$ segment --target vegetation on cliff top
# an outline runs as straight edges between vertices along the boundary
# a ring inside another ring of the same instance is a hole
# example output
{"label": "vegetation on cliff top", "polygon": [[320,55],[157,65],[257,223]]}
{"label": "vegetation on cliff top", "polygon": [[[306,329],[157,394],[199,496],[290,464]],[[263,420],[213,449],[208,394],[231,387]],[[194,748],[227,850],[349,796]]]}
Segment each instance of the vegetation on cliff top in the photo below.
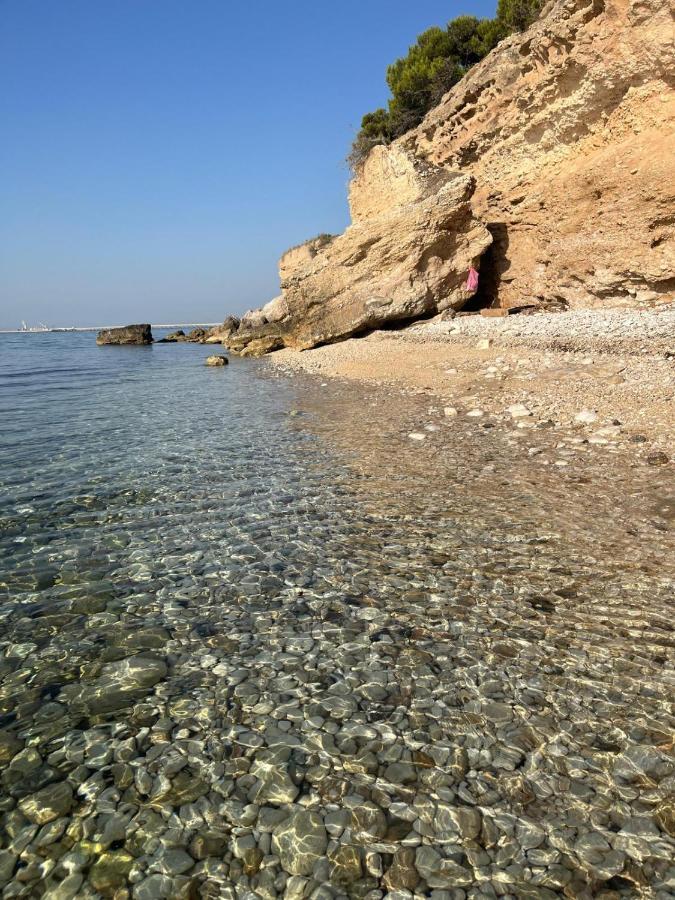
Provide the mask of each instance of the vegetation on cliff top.
{"label": "vegetation on cliff top", "polygon": [[322,248],[331,243],[338,235],[322,232],[313,237],[300,242],[290,247],[286,250],[284,255],[309,244],[313,244],[316,248]]}
{"label": "vegetation on cliff top", "polygon": [[487,55],[507,34],[527,28],[538,14],[544,0],[499,0],[495,19],[480,19],[466,14],[451,20],[445,28],[433,27],[420,34],[406,56],[397,60],[387,68],[386,79],[392,95],[386,108],[380,108],[365,115],[348,157],[352,170],[365,160],[372,147],[378,144],[387,144],[419,124],[429,110],[440,101],[443,95],[460,80],[473,65]]}

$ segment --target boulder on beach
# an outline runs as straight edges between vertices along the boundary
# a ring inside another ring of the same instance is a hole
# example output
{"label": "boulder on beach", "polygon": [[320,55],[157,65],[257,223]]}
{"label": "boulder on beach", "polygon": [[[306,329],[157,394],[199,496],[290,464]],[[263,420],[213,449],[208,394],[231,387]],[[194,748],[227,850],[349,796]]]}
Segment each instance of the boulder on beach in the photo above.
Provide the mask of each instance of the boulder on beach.
{"label": "boulder on beach", "polygon": [[98,332],[96,339],[97,345],[147,345],[153,343],[153,338],[150,324],[134,324],[120,327],[105,329]]}
{"label": "boulder on beach", "polygon": [[212,355],[206,358],[205,363],[208,366],[219,367],[228,365],[229,361],[227,357],[219,355]]}

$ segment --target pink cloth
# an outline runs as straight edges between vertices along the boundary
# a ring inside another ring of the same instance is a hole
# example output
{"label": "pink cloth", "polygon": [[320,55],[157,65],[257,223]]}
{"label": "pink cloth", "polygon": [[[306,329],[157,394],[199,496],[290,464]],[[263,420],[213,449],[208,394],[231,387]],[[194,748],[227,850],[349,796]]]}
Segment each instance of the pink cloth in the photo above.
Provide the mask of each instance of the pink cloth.
{"label": "pink cloth", "polygon": [[468,274],[466,285],[466,289],[473,292],[477,290],[479,281],[479,276],[477,271],[475,268],[471,267]]}

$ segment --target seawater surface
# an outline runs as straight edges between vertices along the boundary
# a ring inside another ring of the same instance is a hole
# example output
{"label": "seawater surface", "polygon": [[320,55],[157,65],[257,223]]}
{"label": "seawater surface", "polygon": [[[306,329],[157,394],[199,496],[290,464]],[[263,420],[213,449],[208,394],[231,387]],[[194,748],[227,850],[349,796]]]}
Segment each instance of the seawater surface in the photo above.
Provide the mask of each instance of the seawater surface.
{"label": "seawater surface", "polygon": [[[598,447],[562,471],[525,461],[508,433],[447,425],[429,400],[345,385],[271,376],[265,363],[233,359],[226,369],[206,369],[204,346],[98,347],[87,334],[0,335],[0,888],[3,897],[236,898],[427,897],[670,897],[675,889],[672,728],[673,644],[672,500],[667,476]],[[406,434],[431,422],[425,447],[413,447]],[[556,436],[540,437],[553,453]]]}

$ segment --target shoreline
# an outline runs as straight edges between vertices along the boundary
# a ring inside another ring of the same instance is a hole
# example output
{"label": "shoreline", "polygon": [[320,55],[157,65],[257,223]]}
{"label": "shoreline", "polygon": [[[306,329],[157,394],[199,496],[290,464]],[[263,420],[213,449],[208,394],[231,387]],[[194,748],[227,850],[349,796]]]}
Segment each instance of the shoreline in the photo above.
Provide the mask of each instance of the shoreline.
{"label": "shoreline", "polygon": [[443,404],[447,421],[466,427],[505,427],[523,431],[540,428],[558,429],[581,443],[618,445],[627,444],[641,456],[660,454],[650,464],[668,463],[675,432],[675,307],[669,306],[643,312],[611,310],[546,313],[497,319],[469,315],[445,322],[420,322],[399,331],[375,331],[368,335],[303,351],[281,350],[266,357],[273,368],[290,375],[298,373],[357,382],[414,394],[426,394]]}
{"label": "shoreline", "polygon": [[[646,463],[653,444],[590,444],[591,425],[568,436],[539,417],[490,414],[488,400],[538,379],[529,366],[487,363],[474,344],[428,337],[428,325],[290,356],[298,363],[324,365],[311,376],[243,359],[221,376],[205,377],[200,350],[114,354],[95,382],[98,351],[91,341],[22,342],[10,365],[37,374],[5,404],[14,428],[4,470],[9,499],[0,540],[9,562],[0,585],[4,629],[0,649],[0,755],[6,796],[3,824],[17,828],[0,853],[0,876],[54,897],[66,881],[72,896],[326,898],[584,897],[667,893],[675,829],[669,791],[674,773],[668,720],[671,678],[674,503],[669,468]],[[457,377],[478,383],[471,402],[485,404],[485,414],[448,416],[428,385],[450,386]],[[48,365],[55,390],[72,380],[57,417],[42,373]],[[353,378],[325,378],[340,355]],[[20,480],[9,472],[16,459],[24,463]],[[70,345],[84,348],[74,368]],[[63,842],[43,843],[63,828]],[[439,362],[451,349],[458,364]]]}

